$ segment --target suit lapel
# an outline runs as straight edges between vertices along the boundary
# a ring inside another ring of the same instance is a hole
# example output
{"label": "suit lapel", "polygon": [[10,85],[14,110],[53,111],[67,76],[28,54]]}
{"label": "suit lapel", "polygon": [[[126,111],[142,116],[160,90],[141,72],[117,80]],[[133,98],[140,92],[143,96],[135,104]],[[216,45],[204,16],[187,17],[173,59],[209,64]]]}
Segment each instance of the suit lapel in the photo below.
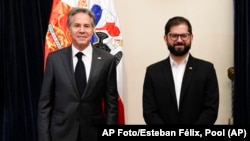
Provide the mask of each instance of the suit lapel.
{"label": "suit lapel", "polygon": [[78,95],[79,98],[79,95],[76,84],[75,79],[74,72],[72,52],[72,46],[68,46],[70,47],[66,47],[63,51],[60,59],[61,59],[63,63],[62,70],[64,70],[66,74],[65,79],[68,78],[71,84],[73,84],[74,90]]}
{"label": "suit lapel", "polygon": [[86,96],[91,87],[91,84],[96,83],[96,79],[98,78],[95,78],[100,71],[101,63],[103,60],[103,59],[100,53],[95,47],[91,47],[93,48],[92,61],[90,71],[88,82],[84,93],[82,98]]}
{"label": "suit lapel", "polygon": [[175,91],[174,81],[172,73],[171,64],[170,66],[170,61],[169,56],[164,63],[162,69],[163,67],[162,71],[163,69],[162,75],[163,73],[166,80],[167,84],[166,86],[170,86],[168,88],[170,92],[171,97],[172,97],[175,102],[177,108],[177,103]]}
{"label": "suit lapel", "polygon": [[189,59],[186,66],[183,78],[181,90],[180,101],[180,105],[187,91],[188,87],[188,86],[191,82],[191,80],[193,73],[193,69],[195,69],[193,61],[193,58],[190,54]]}

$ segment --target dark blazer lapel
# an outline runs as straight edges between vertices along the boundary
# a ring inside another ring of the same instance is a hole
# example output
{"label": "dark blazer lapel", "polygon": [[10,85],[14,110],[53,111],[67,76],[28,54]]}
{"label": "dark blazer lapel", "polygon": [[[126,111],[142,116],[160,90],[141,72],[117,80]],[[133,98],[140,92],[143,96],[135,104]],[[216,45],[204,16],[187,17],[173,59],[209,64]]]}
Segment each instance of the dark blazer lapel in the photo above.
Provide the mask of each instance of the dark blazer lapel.
{"label": "dark blazer lapel", "polygon": [[61,57],[64,66],[62,66],[62,70],[63,70],[66,72],[66,76],[64,77],[67,77],[71,83],[72,85],[73,83],[74,91],[79,94],[77,88],[75,80],[74,71],[73,63],[72,54],[72,46],[68,46],[70,47],[66,47],[63,51]]}
{"label": "dark blazer lapel", "polygon": [[193,57],[190,55],[186,66],[183,78],[181,92],[180,98],[180,102],[181,104],[183,97],[184,99],[184,95],[187,93],[183,93],[187,91],[188,86],[191,82],[191,80],[193,73],[193,69],[196,69],[194,68]]}
{"label": "dark blazer lapel", "polygon": [[[170,94],[172,98],[173,98],[176,104],[176,108],[177,106],[177,104],[175,90],[174,81],[172,73],[171,64],[170,66],[170,61],[169,57],[164,61],[163,66],[163,73],[162,73],[166,80],[167,84],[166,86],[170,86],[167,88],[170,90]],[[171,75],[168,75],[169,74]]]}
{"label": "dark blazer lapel", "polygon": [[[89,77],[87,85],[85,91],[85,93],[89,91],[91,87],[89,84],[91,84],[95,83],[96,79],[95,76],[97,76],[97,75],[100,71],[102,69],[98,68],[102,65],[99,64],[101,63],[103,58],[102,57],[100,53],[95,47],[91,47],[93,48],[92,60],[92,64],[91,65]],[[85,94],[84,93],[82,98],[87,95]]]}

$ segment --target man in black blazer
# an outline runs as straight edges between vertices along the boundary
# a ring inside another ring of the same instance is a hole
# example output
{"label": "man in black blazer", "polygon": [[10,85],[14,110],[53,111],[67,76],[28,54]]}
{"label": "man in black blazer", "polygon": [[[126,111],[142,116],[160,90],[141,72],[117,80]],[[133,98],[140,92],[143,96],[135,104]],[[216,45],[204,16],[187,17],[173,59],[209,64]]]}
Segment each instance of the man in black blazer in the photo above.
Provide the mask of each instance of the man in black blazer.
{"label": "man in black blazer", "polygon": [[177,16],[169,19],[165,26],[165,31],[164,40],[167,45],[170,52],[169,56],[165,59],[147,67],[143,87],[143,117],[147,125],[156,124],[214,124],[217,118],[219,103],[219,91],[218,82],[215,69],[212,63],[193,57],[189,52],[193,38],[191,23],[184,17]]}
{"label": "man in black blazer", "polygon": [[[117,89],[116,66],[116,62],[115,57],[108,52],[105,51],[92,46],[90,41],[94,31],[94,15],[90,10],[83,8],[74,8],[70,11],[67,23],[72,39],[72,45],[49,54],[47,58],[42,87],[38,107],[38,137],[39,141],[97,141],[97,125],[106,124],[110,125],[114,124],[118,124],[117,109],[117,102],[118,94]],[[80,76],[75,77],[74,73],[78,58],[74,55],[81,51],[84,54],[82,60],[85,66],[86,84],[85,90],[81,93],[78,91],[75,79]]]}

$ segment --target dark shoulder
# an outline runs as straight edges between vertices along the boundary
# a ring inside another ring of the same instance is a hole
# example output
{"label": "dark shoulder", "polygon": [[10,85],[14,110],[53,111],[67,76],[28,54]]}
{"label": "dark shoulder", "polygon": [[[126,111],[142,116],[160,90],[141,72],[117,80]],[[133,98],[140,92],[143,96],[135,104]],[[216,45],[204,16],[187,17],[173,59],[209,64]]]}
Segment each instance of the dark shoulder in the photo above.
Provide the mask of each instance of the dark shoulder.
{"label": "dark shoulder", "polygon": [[190,57],[190,61],[192,61],[194,63],[201,65],[213,65],[213,63],[207,60],[206,60],[199,58],[194,57]]}
{"label": "dark shoulder", "polygon": [[94,54],[95,53],[98,55],[100,55],[104,57],[111,58],[112,58],[116,57],[109,52],[99,48],[93,47]]}
{"label": "dark shoulder", "polygon": [[165,66],[171,63],[169,63],[169,58],[165,58],[167,59],[160,60],[147,66],[147,68],[157,68],[163,66]]}
{"label": "dark shoulder", "polygon": [[210,61],[199,58],[191,57],[189,60],[187,65],[190,66],[191,66],[200,70],[208,70],[215,69],[214,66],[215,65],[211,62]]}
{"label": "dark shoulder", "polygon": [[51,56],[57,56],[57,55],[69,52],[71,52],[71,47],[64,47],[64,48],[53,51],[48,54]]}

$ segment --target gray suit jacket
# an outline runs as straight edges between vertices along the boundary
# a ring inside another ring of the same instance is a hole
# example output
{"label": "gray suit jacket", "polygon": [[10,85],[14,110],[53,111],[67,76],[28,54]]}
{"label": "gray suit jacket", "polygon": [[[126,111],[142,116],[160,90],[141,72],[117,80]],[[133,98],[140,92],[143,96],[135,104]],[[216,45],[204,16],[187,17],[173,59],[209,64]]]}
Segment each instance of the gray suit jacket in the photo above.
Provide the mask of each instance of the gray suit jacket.
{"label": "gray suit jacket", "polygon": [[181,90],[179,110],[178,110],[173,77],[169,58],[156,63],[149,66],[146,71],[143,89],[143,113],[144,119],[147,124],[214,124],[217,118],[218,113],[219,99],[219,91],[216,73],[212,63],[202,60],[195,58],[190,55],[186,67],[184,74],[183,79]]}
{"label": "gray suit jacket", "polygon": [[[96,140],[96,126],[100,124],[117,124],[117,100],[118,94],[117,90],[116,67],[116,61],[114,56],[107,52],[97,48],[93,47],[93,55],[90,74],[87,86],[81,98],[78,92],[75,80],[72,56],[72,47],[70,46],[51,53],[48,55],[46,65],[42,87],[38,107],[38,135],[39,141],[75,141],[78,134],[79,128],[81,129],[80,134],[85,141],[91,141]],[[103,110],[103,103],[105,107]]]}

